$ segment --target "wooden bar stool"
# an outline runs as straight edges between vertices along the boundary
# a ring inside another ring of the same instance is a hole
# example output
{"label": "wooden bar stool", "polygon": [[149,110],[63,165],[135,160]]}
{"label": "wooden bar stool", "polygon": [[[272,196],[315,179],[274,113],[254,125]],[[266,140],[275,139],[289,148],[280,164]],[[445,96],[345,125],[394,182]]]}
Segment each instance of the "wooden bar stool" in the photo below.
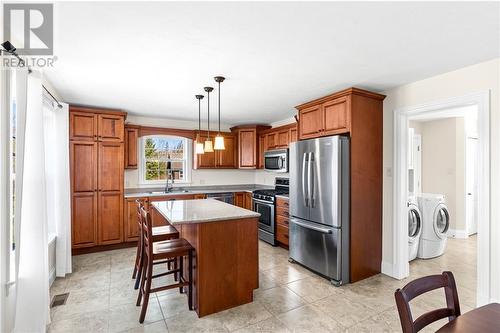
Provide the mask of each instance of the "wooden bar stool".
{"label": "wooden bar stool", "polygon": [[[192,283],[193,253],[194,249],[188,241],[184,239],[173,239],[165,241],[154,242],[153,240],[151,216],[143,207],[140,209],[141,213],[144,253],[144,258],[140,288],[136,305],[138,306],[142,303],[142,307],[139,322],[143,323],[146,315],[150,293],[176,288],[182,293],[185,286],[188,286],[188,304],[189,310],[193,310],[192,293]],[[177,283],[154,288],[151,288],[152,280],[159,277],[168,275],[175,274],[179,277]],[[170,261],[174,262],[174,269],[170,269],[166,272],[154,275],[153,272],[153,263],[161,261]],[[188,257],[188,281],[184,277],[184,257]],[[175,264],[179,261],[179,267]]]}
{"label": "wooden bar stool", "polygon": [[[137,210],[137,220],[138,224],[139,238],[137,247],[136,258],[132,278],[137,280],[136,281],[133,289],[138,289],[141,280],[142,268],[144,260],[144,249],[143,242],[144,244],[142,228],[141,208],[144,208],[143,201],[139,199],[136,200]],[[178,239],[179,235],[178,231],[171,225],[165,225],[167,226],[156,227],[152,227],[152,234],[153,242],[162,241],[173,239]],[[160,261],[153,263],[154,265],[159,264],[166,263],[168,266],[169,271],[173,262],[175,268],[177,264],[172,260],[168,260],[166,261]]]}

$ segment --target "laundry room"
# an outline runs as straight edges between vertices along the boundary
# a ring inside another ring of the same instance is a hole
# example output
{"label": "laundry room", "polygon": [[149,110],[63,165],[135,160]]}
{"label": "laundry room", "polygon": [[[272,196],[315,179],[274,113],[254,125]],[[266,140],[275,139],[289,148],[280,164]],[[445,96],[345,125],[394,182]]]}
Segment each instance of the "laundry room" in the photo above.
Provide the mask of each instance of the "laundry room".
{"label": "laundry room", "polygon": [[411,275],[421,276],[438,271],[451,271],[460,275],[461,281],[468,281],[460,286],[462,294],[467,294],[471,306],[473,306],[476,298],[478,207],[479,158],[478,111],[477,106],[466,106],[428,113],[424,117],[409,117],[408,130],[408,251]]}

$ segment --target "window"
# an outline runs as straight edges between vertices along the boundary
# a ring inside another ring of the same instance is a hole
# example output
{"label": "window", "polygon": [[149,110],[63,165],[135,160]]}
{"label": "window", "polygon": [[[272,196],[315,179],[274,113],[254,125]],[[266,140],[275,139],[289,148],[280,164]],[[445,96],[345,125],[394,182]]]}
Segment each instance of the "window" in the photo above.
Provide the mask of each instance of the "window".
{"label": "window", "polygon": [[172,177],[176,183],[183,183],[190,182],[191,158],[190,159],[191,145],[191,140],[182,137],[161,135],[142,136],[141,143],[141,154],[140,179],[143,184],[165,184],[169,174],[168,167],[170,167]]}

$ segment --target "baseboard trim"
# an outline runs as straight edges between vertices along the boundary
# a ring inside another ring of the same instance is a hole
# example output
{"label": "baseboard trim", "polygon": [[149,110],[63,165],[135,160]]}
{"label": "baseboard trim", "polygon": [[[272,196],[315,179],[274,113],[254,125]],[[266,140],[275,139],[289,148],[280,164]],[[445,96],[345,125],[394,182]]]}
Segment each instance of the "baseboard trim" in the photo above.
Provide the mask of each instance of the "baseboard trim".
{"label": "baseboard trim", "polygon": [[458,229],[449,229],[448,234],[448,238],[467,239],[468,237],[468,235],[466,230]]}

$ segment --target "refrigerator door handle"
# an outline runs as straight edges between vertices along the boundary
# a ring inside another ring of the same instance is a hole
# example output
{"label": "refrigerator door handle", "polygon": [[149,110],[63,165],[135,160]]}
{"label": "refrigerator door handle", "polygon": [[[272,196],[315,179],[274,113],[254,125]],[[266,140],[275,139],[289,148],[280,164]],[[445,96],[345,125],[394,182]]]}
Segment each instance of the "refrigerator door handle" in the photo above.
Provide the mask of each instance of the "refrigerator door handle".
{"label": "refrigerator door handle", "polygon": [[304,198],[304,203],[307,208],[308,206],[308,195],[306,191],[305,177],[306,169],[307,154],[309,153],[305,153],[303,154],[302,169],[302,194]]}
{"label": "refrigerator door handle", "polygon": [[314,152],[310,152],[309,159],[309,177],[308,184],[310,187],[309,193],[311,206],[313,209],[315,205],[315,185],[314,166],[314,162],[315,164],[314,157]]}
{"label": "refrigerator door handle", "polygon": [[309,202],[311,203],[311,207],[314,207],[313,202],[313,195],[312,191],[313,187],[312,176],[312,169],[311,164],[313,156],[312,154],[314,153],[310,152],[308,154],[308,177],[307,176],[308,182],[308,194]]}
{"label": "refrigerator door handle", "polygon": [[319,227],[304,223],[293,219],[291,222],[302,227],[316,231],[326,234],[331,234],[332,232],[332,230],[331,229]]}

